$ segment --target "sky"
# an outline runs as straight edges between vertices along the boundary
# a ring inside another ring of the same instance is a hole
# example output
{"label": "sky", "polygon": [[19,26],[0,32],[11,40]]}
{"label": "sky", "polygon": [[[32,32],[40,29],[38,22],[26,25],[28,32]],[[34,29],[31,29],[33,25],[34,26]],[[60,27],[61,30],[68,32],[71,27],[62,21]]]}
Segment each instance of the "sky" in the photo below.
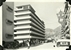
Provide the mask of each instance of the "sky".
{"label": "sky", "polygon": [[64,6],[64,2],[15,2],[15,6],[24,5],[29,4],[33,7],[36,12],[35,12],[40,19],[44,21],[45,25],[45,28],[49,28],[54,29],[58,27],[59,25],[60,27],[60,23],[58,22],[58,18],[56,14],[57,14],[57,13],[60,9],[60,8]]}

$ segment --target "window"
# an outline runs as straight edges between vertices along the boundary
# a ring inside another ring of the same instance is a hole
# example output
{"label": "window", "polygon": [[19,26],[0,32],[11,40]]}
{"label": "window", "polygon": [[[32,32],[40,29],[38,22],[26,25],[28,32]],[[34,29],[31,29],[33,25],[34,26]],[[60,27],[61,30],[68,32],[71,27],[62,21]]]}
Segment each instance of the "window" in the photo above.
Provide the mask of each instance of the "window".
{"label": "window", "polygon": [[7,19],[6,20],[6,24],[11,25],[13,24],[13,22]]}
{"label": "window", "polygon": [[14,27],[17,27],[17,25],[14,25]]}
{"label": "window", "polygon": [[14,38],[15,37],[18,35],[14,34]]}
{"label": "window", "polygon": [[7,5],[7,11],[12,12],[13,12],[13,9]]}
{"label": "window", "polygon": [[28,9],[28,6],[23,6],[24,11],[25,10]]}
{"label": "window", "polygon": [[15,24],[17,21],[14,21]]}
{"label": "window", "polygon": [[15,29],[14,32],[17,32]]}
{"label": "window", "polygon": [[20,6],[16,8],[20,9],[23,8],[21,7],[23,6]]}
{"label": "window", "polygon": [[6,33],[5,37],[6,35],[6,38],[11,39],[9,38],[13,38],[13,35]]}

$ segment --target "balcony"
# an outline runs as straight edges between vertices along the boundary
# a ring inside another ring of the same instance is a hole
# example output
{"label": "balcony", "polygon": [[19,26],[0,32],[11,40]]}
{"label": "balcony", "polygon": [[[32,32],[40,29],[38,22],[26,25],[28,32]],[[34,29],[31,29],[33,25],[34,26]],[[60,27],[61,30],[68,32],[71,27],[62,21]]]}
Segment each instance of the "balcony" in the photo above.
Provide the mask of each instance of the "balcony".
{"label": "balcony", "polygon": [[13,38],[15,39],[22,39],[27,38],[31,38],[31,36],[29,34],[27,35],[17,36]]}
{"label": "balcony", "polygon": [[43,36],[46,36],[39,33],[32,31],[31,32],[32,34],[41,36],[45,37]]}
{"label": "balcony", "polygon": [[18,26],[14,28],[14,30],[25,29],[31,28],[31,26],[29,25],[25,25],[21,26]]}
{"label": "balcony", "polygon": [[31,37],[31,38],[42,39],[46,39],[44,38],[32,36]]}
{"label": "balcony", "polygon": [[18,34],[19,35],[20,34],[24,34],[31,33],[31,31],[29,30],[20,30],[22,31],[17,31],[13,33],[17,35]]}
{"label": "balcony", "polygon": [[24,20],[32,18],[28,15],[27,16],[15,17],[14,18],[15,21]]}
{"label": "balcony", "polygon": [[18,25],[30,23],[32,22],[30,20],[26,20],[24,21],[18,21],[14,22],[14,25]]}
{"label": "balcony", "polygon": [[30,14],[32,12],[28,10],[25,11],[23,10],[17,13],[15,12],[16,17],[17,15],[26,14]]}
{"label": "balcony", "polygon": [[31,26],[38,28],[36,29],[38,29],[42,31],[44,31],[44,29],[43,29],[33,22],[32,21]]}
{"label": "balcony", "polygon": [[44,34],[44,32],[39,30],[40,29],[36,29],[35,27],[32,27],[31,29],[43,34]]}
{"label": "balcony", "polygon": [[[34,14],[35,12],[35,11],[32,7],[31,5],[21,5],[23,6],[18,6],[15,8],[20,9],[27,10],[31,10]],[[20,11],[16,11],[14,12],[18,12]]]}

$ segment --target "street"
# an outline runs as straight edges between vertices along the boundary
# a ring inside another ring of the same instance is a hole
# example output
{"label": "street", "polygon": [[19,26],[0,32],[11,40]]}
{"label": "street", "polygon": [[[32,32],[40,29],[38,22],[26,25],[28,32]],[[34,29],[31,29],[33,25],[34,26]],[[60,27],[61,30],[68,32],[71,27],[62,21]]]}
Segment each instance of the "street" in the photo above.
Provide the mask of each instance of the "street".
{"label": "street", "polygon": [[[28,49],[27,47],[25,48],[13,49],[10,50],[24,50],[22,49],[27,50],[67,50],[65,49],[69,47],[53,47],[53,43],[49,42],[51,43],[45,43],[37,46],[31,47]],[[7,49],[5,50],[9,50],[11,49]]]}

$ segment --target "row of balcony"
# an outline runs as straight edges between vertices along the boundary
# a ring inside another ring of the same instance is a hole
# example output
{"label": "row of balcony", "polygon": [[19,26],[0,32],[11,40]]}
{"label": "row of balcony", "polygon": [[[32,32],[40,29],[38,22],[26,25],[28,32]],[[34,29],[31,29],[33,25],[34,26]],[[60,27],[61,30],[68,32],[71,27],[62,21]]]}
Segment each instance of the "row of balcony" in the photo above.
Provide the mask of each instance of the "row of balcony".
{"label": "row of balcony", "polygon": [[16,12],[20,12],[22,9],[22,11],[25,10],[31,10],[34,14],[35,12],[35,11],[32,7],[31,5],[20,5],[22,6],[17,6],[16,9],[15,13]]}
{"label": "row of balcony", "polygon": [[[32,21],[37,24],[37,25],[43,29],[45,28],[41,26],[43,25],[41,25],[36,21],[38,20],[36,20],[30,16],[28,14],[27,16],[21,17],[17,17],[16,16],[15,21],[17,21],[18,24],[19,22],[19,21],[23,21],[23,22],[27,20],[31,19],[31,21]],[[22,23],[20,23],[20,24],[21,24]]]}
{"label": "row of balcony", "polygon": [[[13,24],[16,26],[19,26],[30,24],[40,30],[44,32],[44,31],[45,30],[40,27],[35,23],[29,20],[25,20],[27,21],[21,21]],[[20,27],[18,27],[18,28],[19,28]]]}
{"label": "row of balcony", "polygon": [[33,38],[44,39],[45,38],[44,29],[45,31],[44,26],[44,22],[40,20],[36,14],[35,15],[35,11],[31,6],[27,5],[28,6],[23,7],[25,6],[18,6],[16,11],[13,13],[15,13],[14,20],[14,27],[15,25],[14,30],[14,36],[15,34],[14,39],[20,40],[24,39]]}
{"label": "row of balcony", "polygon": [[30,11],[26,10],[27,11],[20,12],[15,14],[16,17],[24,16],[29,14],[35,19],[44,27],[43,25],[44,25],[42,21],[38,18],[36,14]]}
{"label": "row of balcony", "polygon": [[18,36],[13,38],[16,40],[21,40],[28,39],[29,37],[29,39],[33,38],[40,39],[46,39],[44,38],[34,36],[26,35],[24,36]]}
{"label": "row of balcony", "polygon": [[24,30],[30,28],[28,29],[33,29],[43,34],[44,34],[44,32],[40,30],[35,27],[30,25],[30,24],[22,26],[17,26],[13,29],[16,30],[22,30],[20,29]]}

